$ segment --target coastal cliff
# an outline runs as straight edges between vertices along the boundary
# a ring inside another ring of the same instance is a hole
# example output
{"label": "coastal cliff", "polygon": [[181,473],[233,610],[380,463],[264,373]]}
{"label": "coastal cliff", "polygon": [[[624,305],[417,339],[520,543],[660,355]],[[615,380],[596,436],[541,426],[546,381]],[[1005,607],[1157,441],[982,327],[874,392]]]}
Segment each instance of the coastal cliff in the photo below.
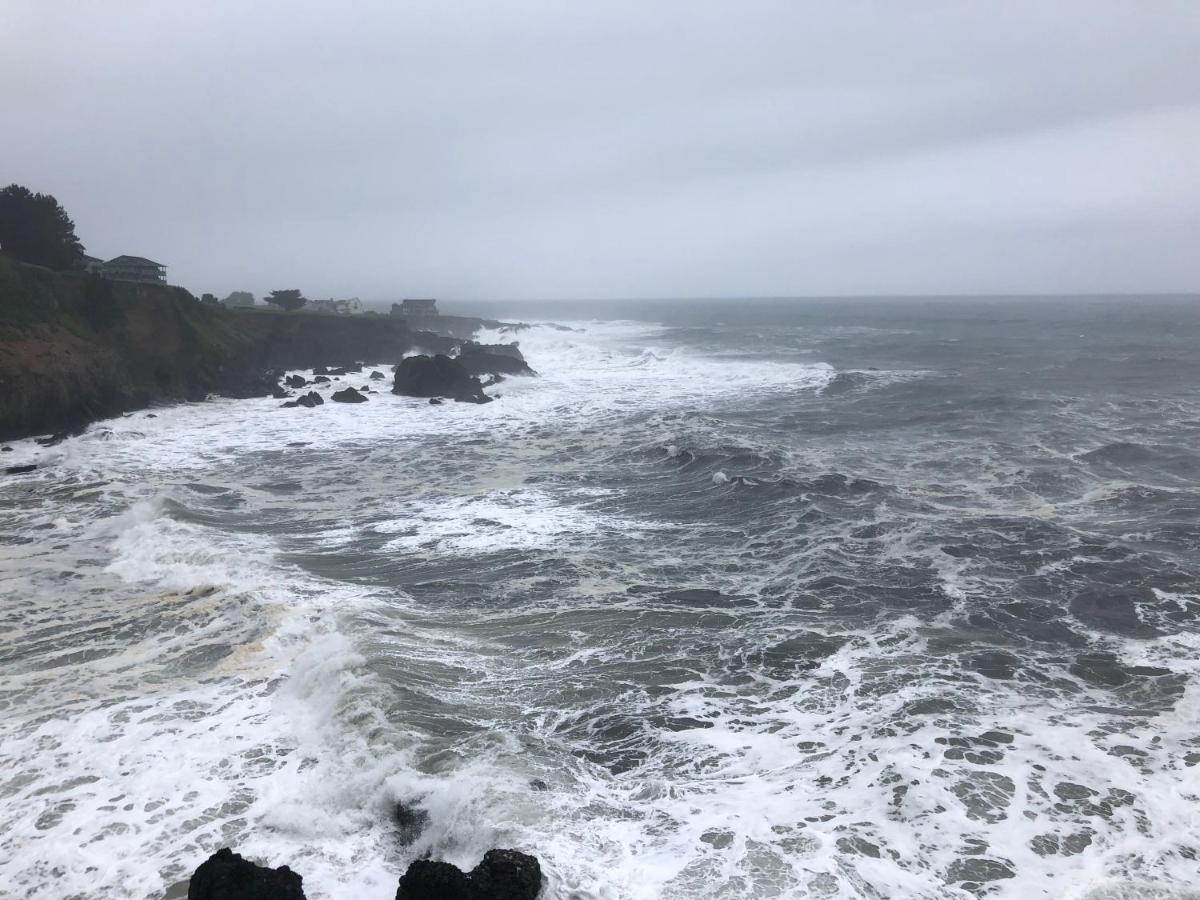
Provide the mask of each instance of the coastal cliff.
{"label": "coastal cliff", "polygon": [[213,392],[245,397],[270,393],[275,370],[366,362],[396,362],[410,348],[446,353],[456,342],[446,337],[412,330],[403,319],[385,316],[341,316],[230,309],[201,303],[181,287],[108,281],[79,273],[59,272],[20,263],[0,253],[0,440],[81,428],[90,422],[154,404],[201,399]]}

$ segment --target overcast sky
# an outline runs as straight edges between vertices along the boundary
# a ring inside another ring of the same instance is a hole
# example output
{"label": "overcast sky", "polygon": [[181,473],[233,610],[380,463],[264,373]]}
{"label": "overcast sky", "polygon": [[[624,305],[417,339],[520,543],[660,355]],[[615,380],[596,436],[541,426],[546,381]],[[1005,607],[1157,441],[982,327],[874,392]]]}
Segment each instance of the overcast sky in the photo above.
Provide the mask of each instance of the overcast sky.
{"label": "overcast sky", "polygon": [[659,0],[452,2],[265,2],[261,0],[4,0],[0,5],[0,183],[16,182],[58,196],[93,255],[142,254],[168,265],[170,280],[197,292],[299,286],[308,296],[534,298],[1191,290],[1200,289],[1200,1],[978,0],[852,2]]}

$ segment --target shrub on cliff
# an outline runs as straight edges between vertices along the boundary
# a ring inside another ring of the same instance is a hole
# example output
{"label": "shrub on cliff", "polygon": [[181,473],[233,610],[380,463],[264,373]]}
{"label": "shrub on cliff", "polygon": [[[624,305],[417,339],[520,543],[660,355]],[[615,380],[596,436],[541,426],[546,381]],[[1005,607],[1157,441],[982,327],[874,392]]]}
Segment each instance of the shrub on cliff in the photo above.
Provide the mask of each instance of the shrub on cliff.
{"label": "shrub on cliff", "polygon": [[299,289],[273,290],[270,295],[264,298],[267,303],[277,306],[286,311],[295,311],[304,306],[308,301],[302,295]]}
{"label": "shrub on cliff", "polygon": [[239,308],[243,307],[247,308],[255,306],[255,300],[252,293],[245,291],[233,291],[221,301],[225,306]]}
{"label": "shrub on cliff", "polygon": [[0,248],[22,261],[57,269],[68,269],[75,265],[83,253],[83,247],[75,234],[73,222],[55,198],[47,194],[35,194],[23,186],[12,184],[0,190]]}
{"label": "shrub on cliff", "polygon": [[79,307],[80,313],[94,331],[100,332],[120,321],[122,316],[115,299],[113,282],[95,274],[88,274],[85,279],[83,289],[83,302]]}

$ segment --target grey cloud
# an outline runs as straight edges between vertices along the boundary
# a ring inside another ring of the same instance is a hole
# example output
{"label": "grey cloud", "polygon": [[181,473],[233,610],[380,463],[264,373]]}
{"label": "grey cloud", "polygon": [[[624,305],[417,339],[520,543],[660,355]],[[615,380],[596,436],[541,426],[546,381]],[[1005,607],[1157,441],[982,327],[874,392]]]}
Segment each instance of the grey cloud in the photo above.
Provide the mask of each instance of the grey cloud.
{"label": "grey cloud", "polygon": [[1196,286],[1200,254],[1181,251],[1200,234],[1200,179],[1186,162],[1200,151],[1200,9],[1191,3],[1025,2],[999,4],[780,2],[538,3],[266,3],[30,0],[0,9],[0,97],[9,113],[1,177],[55,193],[71,211],[90,251],[140,253],[170,262],[172,278],[198,291],[302,285],[312,295],[610,296],[1188,289]]}

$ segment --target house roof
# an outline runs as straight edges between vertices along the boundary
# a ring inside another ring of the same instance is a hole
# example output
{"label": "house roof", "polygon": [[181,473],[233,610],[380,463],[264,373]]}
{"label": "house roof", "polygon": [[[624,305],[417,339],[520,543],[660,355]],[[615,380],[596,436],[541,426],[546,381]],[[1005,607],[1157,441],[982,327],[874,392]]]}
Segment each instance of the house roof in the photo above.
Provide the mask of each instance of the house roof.
{"label": "house roof", "polygon": [[122,255],[107,261],[106,265],[118,264],[165,268],[164,265],[142,257],[125,255]]}

